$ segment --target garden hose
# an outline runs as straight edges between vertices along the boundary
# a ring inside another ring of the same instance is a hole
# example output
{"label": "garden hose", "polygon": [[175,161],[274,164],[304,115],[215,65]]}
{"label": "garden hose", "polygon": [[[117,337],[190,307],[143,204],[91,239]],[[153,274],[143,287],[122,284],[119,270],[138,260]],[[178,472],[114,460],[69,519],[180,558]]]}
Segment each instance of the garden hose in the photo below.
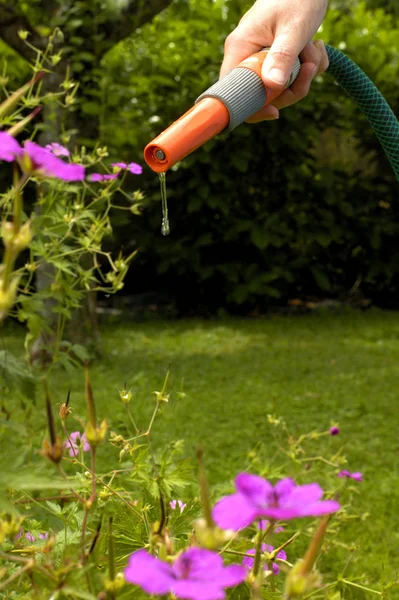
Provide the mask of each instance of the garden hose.
{"label": "garden hose", "polygon": [[328,71],[351,98],[359,107],[368,119],[380,142],[391,164],[397,180],[399,181],[399,122],[389,105],[372,81],[356,63],[339,50],[326,44],[326,48],[330,63]]}
{"label": "garden hose", "polygon": [[[154,172],[165,172],[176,163],[222,131],[232,130],[275,99],[279,92],[274,92],[265,88],[261,76],[262,66],[269,48],[263,50],[247,58],[229,73],[201,94],[193,107],[146,146],[143,157]],[[365,73],[349,58],[342,52],[326,44],[330,63],[328,71],[362,110],[366,116],[380,141],[399,182],[399,122],[385,99]],[[295,81],[300,69],[300,62],[297,58],[286,88]]]}

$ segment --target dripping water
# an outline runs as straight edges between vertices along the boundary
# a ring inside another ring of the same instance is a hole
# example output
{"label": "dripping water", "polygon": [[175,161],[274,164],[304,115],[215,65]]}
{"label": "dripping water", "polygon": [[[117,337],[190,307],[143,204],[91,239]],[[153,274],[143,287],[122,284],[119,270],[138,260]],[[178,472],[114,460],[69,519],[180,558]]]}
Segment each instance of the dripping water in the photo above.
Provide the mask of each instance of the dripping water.
{"label": "dripping water", "polygon": [[166,175],[164,172],[160,172],[159,175],[161,195],[162,205],[162,220],[161,231],[162,235],[167,236],[170,232],[170,228],[168,215],[168,211],[166,191]]}

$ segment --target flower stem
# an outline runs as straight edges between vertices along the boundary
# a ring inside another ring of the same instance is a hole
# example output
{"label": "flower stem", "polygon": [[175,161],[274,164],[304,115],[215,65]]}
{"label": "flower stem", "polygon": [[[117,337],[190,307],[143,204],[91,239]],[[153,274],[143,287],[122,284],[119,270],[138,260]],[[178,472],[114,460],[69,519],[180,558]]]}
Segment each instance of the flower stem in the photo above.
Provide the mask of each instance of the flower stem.
{"label": "flower stem", "polygon": [[84,515],[83,518],[81,536],[82,557],[84,564],[87,560],[87,556],[84,548],[85,544],[86,533],[89,513],[96,496],[96,477],[95,473],[96,467],[96,447],[91,447],[91,479],[92,487],[91,494],[89,498],[85,503]]}
{"label": "flower stem", "polygon": [[256,578],[259,572],[261,564],[262,547],[263,535],[261,531],[259,531],[257,535],[256,553],[255,556],[253,568],[253,576]]}

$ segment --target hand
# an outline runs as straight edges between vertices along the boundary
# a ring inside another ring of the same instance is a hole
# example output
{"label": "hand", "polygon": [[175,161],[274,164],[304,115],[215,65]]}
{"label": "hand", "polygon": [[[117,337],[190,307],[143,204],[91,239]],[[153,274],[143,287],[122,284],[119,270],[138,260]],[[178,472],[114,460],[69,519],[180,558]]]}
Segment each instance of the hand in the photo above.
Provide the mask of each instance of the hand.
{"label": "hand", "polygon": [[[273,102],[251,117],[250,122],[256,122],[266,119],[276,119],[279,115],[279,109],[289,106],[302,99],[308,94],[313,77],[327,69],[329,64],[328,58],[324,44],[321,40],[311,41],[322,21],[327,7],[327,0],[257,0],[253,6],[244,16],[237,27],[227,38],[225,44],[225,54],[220,74],[222,77],[247,57],[267,46],[271,47],[262,69],[262,78],[266,87],[274,93],[283,91]],[[284,86],[288,80],[298,54],[302,62],[300,74],[292,86],[283,92]]]}

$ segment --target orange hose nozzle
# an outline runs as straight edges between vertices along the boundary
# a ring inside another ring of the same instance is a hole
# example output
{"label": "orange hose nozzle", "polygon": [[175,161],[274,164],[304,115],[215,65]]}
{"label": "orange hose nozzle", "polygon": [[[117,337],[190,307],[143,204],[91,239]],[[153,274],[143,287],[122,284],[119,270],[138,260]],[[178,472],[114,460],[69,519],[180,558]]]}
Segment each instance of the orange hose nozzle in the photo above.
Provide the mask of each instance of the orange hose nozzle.
{"label": "orange hose nozzle", "polygon": [[169,168],[227,127],[229,123],[229,111],[222,102],[214,98],[205,98],[196,104],[150,143],[146,147],[144,151],[144,158],[149,167],[156,172],[166,172]]}

